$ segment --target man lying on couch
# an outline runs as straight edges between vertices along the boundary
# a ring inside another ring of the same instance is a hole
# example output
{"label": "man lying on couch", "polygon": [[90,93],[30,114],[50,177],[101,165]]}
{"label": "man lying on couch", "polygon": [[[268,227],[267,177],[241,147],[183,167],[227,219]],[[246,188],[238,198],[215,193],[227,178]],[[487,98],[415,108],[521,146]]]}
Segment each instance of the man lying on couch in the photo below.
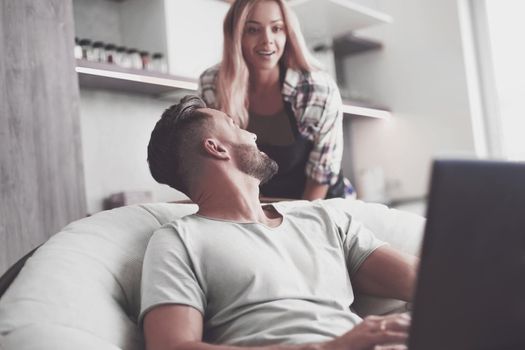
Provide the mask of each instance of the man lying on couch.
{"label": "man lying on couch", "polygon": [[198,212],[166,225],[154,233],[147,248],[142,274],[142,300],[140,320],[143,327],[148,350],[172,349],[181,350],[224,350],[248,347],[258,349],[375,349],[404,349],[410,320],[406,314],[368,317],[363,321],[349,309],[354,299],[354,290],[371,295],[394,298],[410,301],[417,268],[403,256],[374,237],[372,233],[345,213],[324,206],[322,200],[299,208],[275,205],[262,206],[259,200],[259,184],[271,178],[277,171],[277,164],[257,148],[255,135],[238,127],[229,116],[219,111],[206,108],[202,100],[195,96],[186,96],[181,102],[165,111],[153,130],[148,149],[149,166],[154,179],[184,193],[199,206]]}

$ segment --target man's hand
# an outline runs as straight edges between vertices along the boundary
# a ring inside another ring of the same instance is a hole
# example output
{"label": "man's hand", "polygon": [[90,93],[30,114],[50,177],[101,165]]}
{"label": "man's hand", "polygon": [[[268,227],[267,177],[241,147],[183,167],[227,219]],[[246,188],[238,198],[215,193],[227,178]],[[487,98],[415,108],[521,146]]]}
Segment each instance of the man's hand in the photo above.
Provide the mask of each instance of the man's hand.
{"label": "man's hand", "polygon": [[332,341],[323,344],[322,350],[407,350],[406,343],[411,319],[408,314],[397,314],[383,317],[379,316],[371,316],[367,317],[359,324],[350,331]]}

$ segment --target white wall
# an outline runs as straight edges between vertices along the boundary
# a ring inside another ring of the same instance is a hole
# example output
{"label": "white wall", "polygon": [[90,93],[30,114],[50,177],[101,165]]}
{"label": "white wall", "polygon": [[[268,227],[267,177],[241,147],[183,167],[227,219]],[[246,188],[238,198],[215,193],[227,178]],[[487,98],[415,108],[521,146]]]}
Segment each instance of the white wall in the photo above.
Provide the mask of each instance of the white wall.
{"label": "white wall", "polygon": [[88,212],[93,213],[103,209],[103,200],[111,194],[123,191],[152,191],[154,201],[171,201],[186,198],[183,194],[164,185],[157,184],[150,175],[147,163],[147,147],[151,132],[156,122],[164,110],[174,102],[158,100],[143,96],[122,94],[97,90],[91,90],[81,89],[80,100],[81,123],[87,204]]}
{"label": "white wall", "polygon": [[354,119],[348,135],[351,139],[351,154],[358,190],[363,183],[362,175],[366,169],[381,168],[386,178],[388,195],[395,199],[425,195],[427,188],[431,159],[436,156],[474,156],[474,146],[468,101],[466,78],[456,0],[377,0],[377,9],[392,15],[394,23],[368,29],[360,33],[380,40],[385,44],[382,51],[362,54],[345,59],[346,80],[354,92],[391,108],[394,116],[390,121],[363,119]]}

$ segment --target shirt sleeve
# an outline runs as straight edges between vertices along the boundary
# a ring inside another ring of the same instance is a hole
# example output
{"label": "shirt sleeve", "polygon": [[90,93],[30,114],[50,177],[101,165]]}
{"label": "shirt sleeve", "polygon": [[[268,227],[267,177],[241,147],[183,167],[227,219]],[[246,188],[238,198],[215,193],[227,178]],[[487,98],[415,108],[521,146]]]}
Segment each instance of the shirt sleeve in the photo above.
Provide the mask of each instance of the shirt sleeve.
{"label": "shirt sleeve", "polygon": [[316,117],[309,116],[308,118],[314,121],[310,126],[313,130],[313,147],[306,165],[306,175],[310,178],[322,184],[334,184],[337,180],[341,168],[341,164],[344,145],[343,136],[343,119],[342,102],[339,90],[336,84],[328,75],[324,74],[324,76],[320,83],[314,83],[310,97],[311,101],[305,111],[305,115],[309,113]]}
{"label": "shirt sleeve", "polygon": [[205,70],[200,76],[198,82],[198,94],[204,101],[208,107],[213,108],[217,108],[216,103],[216,88],[215,84],[219,69],[219,65],[216,65]]}
{"label": "shirt sleeve", "polygon": [[357,271],[361,265],[373,251],[382,246],[387,245],[387,243],[382,241],[375,237],[374,233],[360,222],[353,219],[349,212],[342,210],[333,208],[330,212],[343,243],[343,248],[348,271],[350,276],[353,276]]}
{"label": "shirt sleeve", "polygon": [[382,246],[387,245],[387,243],[377,239],[373,233],[361,223],[353,221],[355,222],[352,224],[344,242],[344,246],[349,274],[351,276],[355,274],[361,265],[373,251]]}
{"label": "shirt sleeve", "polygon": [[206,298],[193,270],[191,261],[184,243],[174,229],[170,227],[165,227],[156,231],[152,236],[147,247],[143,264],[141,287],[141,312],[139,318],[139,324],[142,328],[142,323],[145,315],[153,308],[164,304],[181,304],[193,307],[203,314],[206,307]]}

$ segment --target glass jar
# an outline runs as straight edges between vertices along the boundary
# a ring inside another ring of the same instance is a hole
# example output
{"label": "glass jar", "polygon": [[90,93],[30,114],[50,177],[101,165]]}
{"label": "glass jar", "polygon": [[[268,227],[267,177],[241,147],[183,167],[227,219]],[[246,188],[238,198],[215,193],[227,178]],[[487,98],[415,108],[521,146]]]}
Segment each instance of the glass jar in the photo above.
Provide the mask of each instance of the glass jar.
{"label": "glass jar", "polygon": [[79,39],[79,44],[82,50],[82,56],[81,58],[85,60],[88,60],[92,55],[91,51],[92,51],[91,43],[92,43],[90,39],[81,39],[80,41]]}
{"label": "glass jar", "polygon": [[129,59],[130,66],[126,68],[142,69],[142,60],[139,53],[137,49],[132,48],[127,50],[128,59]]}
{"label": "glass jar", "polygon": [[115,62],[116,47],[114,44],[108,43],[105,47],[105,62],[112,64],[116,63]]}
{"label": "glass jar", "polygon": [[75,38],[74,55],[75,59],[82,59],[83,57],[83,53],[82,48],[80,45],[79,40],[76,36]]}
{"label": "glass jar", "polygon": [[118,46],[116,48],[113,60],[115,64],[119,65],[124,67],[127,54],[127,52],[126,54],[127,48],[124,46]]}
{"label": "glass jar", "polygon": [[165,59],[163,54],[158,52],[153,54],[151,62],[151,69],[158,72],[164,73],[168,73],[168,67]]}
{"label": "glass jar", "polygon": [[92,51],[93,56],[92,61],[103,62],[105,62],[105,51],[104,47],[105,47],[104,43],[101,41],[97,41],[92,44],[93,53]]}

